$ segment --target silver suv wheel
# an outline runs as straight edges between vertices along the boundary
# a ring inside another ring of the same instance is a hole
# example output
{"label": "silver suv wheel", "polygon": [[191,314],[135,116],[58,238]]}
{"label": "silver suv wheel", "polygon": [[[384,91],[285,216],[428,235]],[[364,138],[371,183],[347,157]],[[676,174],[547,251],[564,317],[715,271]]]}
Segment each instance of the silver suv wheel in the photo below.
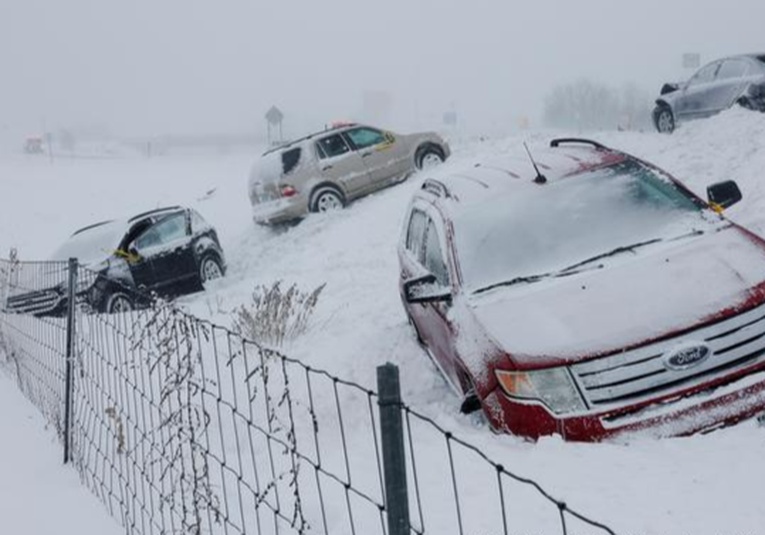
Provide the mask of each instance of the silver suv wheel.
{"label": "silver suv wheel", "polygon": [[316,192],[312,201],[311,206],[311,211],[323,213],[339,210],[343,208],[344,204],[341,194],[333,188],[329,187],[325,187]]}
{"label": "silver suv wheel", "polygon": [[420,162],[420,169],[424,169],[423,170],[432,168],[443,163],[443,160],[440,155],[432,151],[430,151],[421,157]]}

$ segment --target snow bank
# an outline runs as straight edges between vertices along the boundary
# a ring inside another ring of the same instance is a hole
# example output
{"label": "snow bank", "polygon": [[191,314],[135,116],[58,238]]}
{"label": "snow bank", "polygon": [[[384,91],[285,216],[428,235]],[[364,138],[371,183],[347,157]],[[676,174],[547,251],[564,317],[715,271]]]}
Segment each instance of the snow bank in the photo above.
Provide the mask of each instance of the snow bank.
{"label": "snow bank", "polygon": [[44,420],[35,407],[25,400],[15,385],[4,374],[0,374],[0,426],[3,438],[0,442],[0,473],[2,477],[0,488],[0,532],[11,534],[43,535],[62,532],[83,535],[98,535],[121,534],[125,531],[119,525],[81,483],[74,469],[62,466],[63,451],[52,430],[46,428]]}
{"label": "snow bank", "polygon": [[[141,161],[43,162],[17,158],[0,160],[0,254],[11,245],[19,245],[23,257],[45,257],[77,227],[159,205],[185,203],[196,207],[218,230],[229,259],[230,274],[209,292],[181,299],[180,304],[194,313],[230,325],[232,309],[248,301],[253,286],[280,280],[310,289],[326,282],[310,331],[284,349],[289,355],[369,387],[375,387],[375,367],[389,360],[401,367],[403,397],[408,403],[476,445],[507,468],[534,479],[572,506],[623,533],[683,533],[706,534],[758,532],[765,519],[758,492],[765,470],[759,454],[765,447],[765,434],[752,421],[705,436],[659,441],[638,438],[627,444],[567,444],[554,437],[532,444],[511,436],[494,436],[480,420],[458,415],[459,401],[416,343],[399,302],[396,249],[404,208],[424,177],[419,174],[403,184],[361,200],[340,213],[311,216],[295,228],[273,230],[252,226],[247,195],[247,175],[258,154],[183,159],[172,158]],[[684,124],[671,137],[653,133],[607,132],[589,136],[658,164],[704,196],[707,184],[728,179],[738,180],[745,198],[728,212],[732,218],[765,234],[765,116],[734,109],[709,120]],[[516,149],[525,137],[532,151],[550,141],[550,133],[532,133],[528,135],[455,147],[454,162],[465,164]],[[538,513],[542,527],[556,511],[545,511],[519,488],[506,489],[522,528],[533,526]],[[483,484],[484,476],[465,469],[459,472],[470,495],[489,504],[496,491]],[[436,462],[444,455],[443,438],[425,435],[418,439],[418,449]],[[363,418],[360,407],[348,406],[349,429]],[[433,470],[431,479],[434,485],[449,485],[443,474]],[[448,486],[434,496],[448,496]],[[439,176],[444,167],[427,176]],[[214,196],[203,194],[216,187]]]}

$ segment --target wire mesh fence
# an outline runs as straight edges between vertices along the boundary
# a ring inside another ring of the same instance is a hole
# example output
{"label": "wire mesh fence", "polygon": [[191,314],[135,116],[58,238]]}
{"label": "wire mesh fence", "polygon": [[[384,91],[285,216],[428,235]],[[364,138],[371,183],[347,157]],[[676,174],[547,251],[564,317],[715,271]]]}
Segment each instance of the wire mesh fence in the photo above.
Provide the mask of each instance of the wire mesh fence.
{"label": "wire mesh fence", "polygon": [[[613,533],[610,528],[569,509],[535,482],[516,475],[492,461],[477,448],[449,433],[429,418],[397,401],[393,413],[401,422],[402,436],[394,438],[381,422],[380,396],[376,391],[313,368],[224,328],[188,315],[169,303],[138,294],[89,270],[64,263],[24,263],[0,259],[0,363],[53,425],[64,443],[71,442],[70,458],[83,480],[131,534],[271,534],[304,533],[367,535],[427,534],[492,535],[524,532],[555,533]],[[118,313],[105,313],[103,287],[127,296],[135,306]],[[409,513],[403,529],[389,525],[390,504],[401,503],[394,483],[400,484]],[[391,481],[389,446],[398,438],[403,446],[401,481]],[[72,381],[66,383],[68,362]]]}
{"label": "wire mesh fence", "polygon": [[44,315],[39,312],[55,309],[66,290],[68,264],[59,262],[31,262],[22,264],[14,260],[0,263],[0,298],[3,304],[3,311],[13,311],[4,314],[0,331],[0,346],[4,349],[6,366],[13,374],[21,391],[36,405],[59,435],[63,437],[67,322],[63,314]]}

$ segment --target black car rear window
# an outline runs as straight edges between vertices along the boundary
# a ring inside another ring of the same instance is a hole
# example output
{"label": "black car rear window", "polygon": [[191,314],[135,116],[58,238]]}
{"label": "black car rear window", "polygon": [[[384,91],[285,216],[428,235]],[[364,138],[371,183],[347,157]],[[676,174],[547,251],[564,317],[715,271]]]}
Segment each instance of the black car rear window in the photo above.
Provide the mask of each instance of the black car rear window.
{"label": "black car rear window", "polygon": [[287,175],[295,169],[300,160],[301,152],[301,147],[297,147],[292,149],[284,151],[282,154],[282,160],[283,174]]}

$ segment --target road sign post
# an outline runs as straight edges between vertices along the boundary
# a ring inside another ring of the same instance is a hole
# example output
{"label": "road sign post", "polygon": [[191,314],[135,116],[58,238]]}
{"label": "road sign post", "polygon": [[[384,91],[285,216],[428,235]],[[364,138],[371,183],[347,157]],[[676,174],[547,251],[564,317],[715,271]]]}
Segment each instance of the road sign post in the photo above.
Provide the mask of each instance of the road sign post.
{"label": "road sign post", "polygon": [[[284,116],[283,112],[277,106],[272,106],[265,115],[268,127],[268,140],[269,144],[273,144],[283,142],[283,132],[282,127]],[[278,130],[278,139],[273,139],[275,134],[274,130]]]}

